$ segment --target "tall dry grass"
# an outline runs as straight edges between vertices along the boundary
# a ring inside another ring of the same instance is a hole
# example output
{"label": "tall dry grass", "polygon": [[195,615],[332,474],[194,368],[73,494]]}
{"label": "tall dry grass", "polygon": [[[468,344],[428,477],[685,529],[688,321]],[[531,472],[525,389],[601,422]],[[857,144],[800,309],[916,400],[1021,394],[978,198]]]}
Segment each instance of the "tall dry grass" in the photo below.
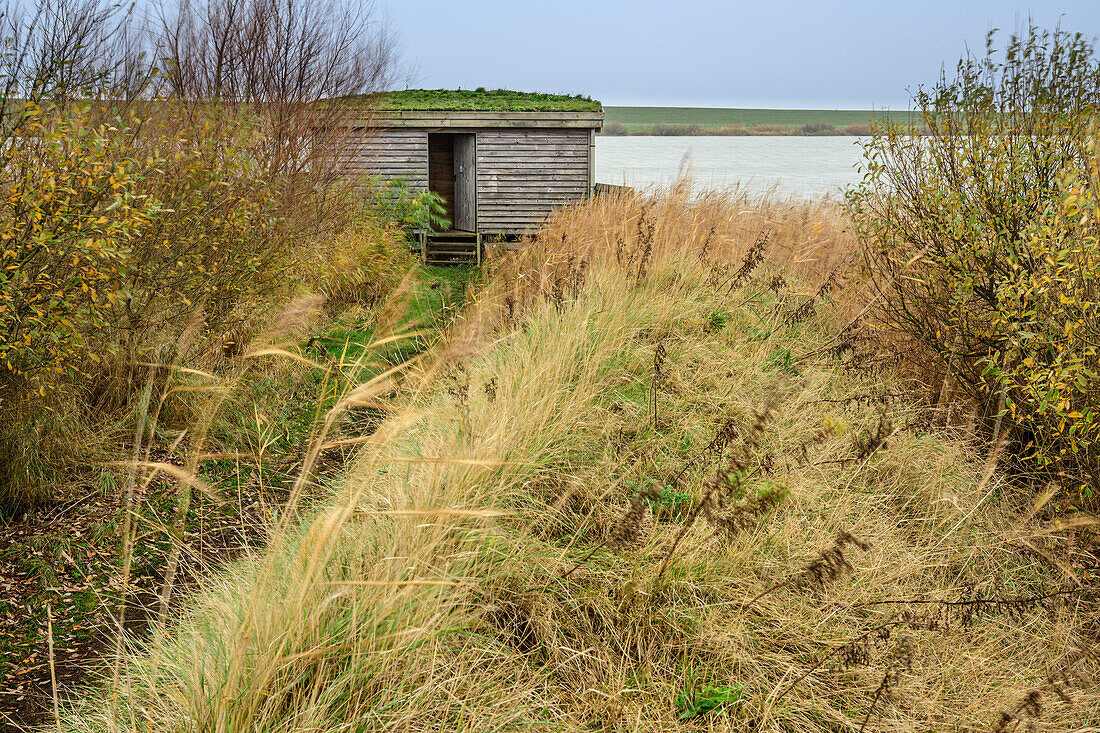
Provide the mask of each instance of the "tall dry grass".
{"label": "tall dry grass", "polygon": [[1070,529],[1090,520],[1054,522],[1052,508],[1019,497],[982,453],[924,427],[920,411],[900,398],[894,378],[837,333],[851,318],[840,298],[850,238],[831,207],[693,194],[685,186],[670,196],[599,198],[555,217],[523,251],[491,260],[488,280],[436,352],[358,385],[323,421],[306,455],[300,485],[327,448],[325,426],[351,404],[384,405],[390,416],[363,444],[344,487],[324,506],[299,515],[289,508],[265,552],[226,569],[152,640],[129,649],[102,691],[72,702],[59,726],[65,730],[786,730],[980,730],[1005,720],[1064,728],[1086,723],[1100,711],[1100,697],[1084,682],[1095,664],[1087,631],[1092,599],[1075,586]]}

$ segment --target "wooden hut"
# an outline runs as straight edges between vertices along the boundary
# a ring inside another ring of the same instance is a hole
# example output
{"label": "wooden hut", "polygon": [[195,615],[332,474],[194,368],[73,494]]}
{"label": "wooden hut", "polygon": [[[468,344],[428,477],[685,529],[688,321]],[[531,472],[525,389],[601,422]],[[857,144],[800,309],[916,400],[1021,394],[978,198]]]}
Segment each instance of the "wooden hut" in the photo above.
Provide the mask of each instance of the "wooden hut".
{"label": "wooden hut", "polygon": [[342,144],[350,157],[349,167],[355,174],[405,179],[414,190],[430,190],[442,195],[452,230],[422,235],[422,252],[426,260],[442,260],[480,254],[482,236],[513,238],[538,227],[553,210],[590,196],[593,190],[595,133],[602,127],[603,113],[600,103],[584,97],[493,91],[410,90],[388,93],[365,101],[363,116],[351,120],[352,129]]}

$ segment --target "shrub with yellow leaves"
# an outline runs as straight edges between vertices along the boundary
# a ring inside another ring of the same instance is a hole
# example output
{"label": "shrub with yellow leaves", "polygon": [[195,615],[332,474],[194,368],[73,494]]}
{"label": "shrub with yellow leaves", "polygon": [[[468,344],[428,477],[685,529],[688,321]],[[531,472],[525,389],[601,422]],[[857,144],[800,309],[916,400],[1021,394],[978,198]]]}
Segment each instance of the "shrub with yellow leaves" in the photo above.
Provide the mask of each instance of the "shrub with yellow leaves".
{"label": "shrub with yellow leaves", "polygon": [[121,145],[124,136],[91,123],[86,108],[76,107],[65,112],[27,103],[19,128],[2,155],[0,182],[0,327],[0,383],[20,382],[43,394],[54,377],[74,368],[85,355],[98,358],[84,349],[89,334],[104,323],[132,280],[132,241],[149,230],[161,207],[141,191],[141,169]]}
{"label": "shrub with yellow leaves", "polygon": [[991,316],[991,326],[1002,346],[983,360],[991,390],[1003,390],[1005,408],[1013,422],[1026,427],[1030,439],[1024,446],[1026,457],[1044,468],[1055,468],[1065,479],[1079,485],[1086,497],[1092,497],[1100,485],[1100,444],[1100,271],[1100,229],[1096,223],[1100,207],[1100,151],[1094,138],[1088,145],[1088,165],[1081,173],[1067,173],[1063,181],[1063,198],[1035,225],[1033,233],[1024,237],[1019,249],[1010,255],[1010,267],[1017,276],[1000,282],[997,294],[998,309]]}
{"label": "shrub with yellow leaves", "polygon": [[[154,408],[159,434],[186,428],[205,392],[171,389],[183,371],[223,376],[243,369],[234,357],[303,286],[355,298],[386,287],[372,257],[389,232],[369,233],[357,220],[374,216],[360,196],[337,195],[350,163],[332,149],[343,128],[325,123],[345,113],[338,100],[376,91],[388,76],[392,53],[380,35],[324,1],[304,15],[297,3],[257,4],[230,19],[217,53],[235,62],[211,67],[204,43],[222,4],[206,3],[206,13],[187,6],[172,23],[147,27],[137,14],[99,0],[36,0],[5,15],[0,73],[0,448],[0,518],[87,482],[100,465],[132,454],[133,435],[155,440],[145,418],[154,395],[172,395]],[[333,240],[345,230],[340,263],[315,275],[302,266],[317,241]],[[284,22],[284,33],[254,35],[244,30],[259,18]]]}
{"label": "shrub with yellow leaves", "polygon": [[144,164],[143,192],[161,208],[154,224],[129,240],[128,258],[131,265],[121,306],[111,313],[111,325],[120,343],[127,344],[122,358],[132,358],[172,340],[199,315],[205,334],[215,339],[244,316],[239,311],[242,301],[252,298],[264,299],[287,291],[287,269],[293,265],[297,243],[286,216],[285,181],[265,168],[261,158],[266,141],[254,117],[214,106],[188,110],[168,100],[142,112],[141,133],[132,144],[142,152]]}
{"label": "shrub with yellow leaves", "polygon": [[908,357],[927,369],[923,375],[937,401],[954,402],[961,392],[995,440],[1006,440],[1018,467],[1077,489],[1087,498],[1100,492],[1096,442],[1100,428],[1097,349],[1100,345],[1097,229],[1097,111],[1100,106],[1100,63],[1090,42],[1081,35],[1031,28],[1010,38],[1001,56],[990,33],[985,56],[961,59],[954,78],[944,77],[931,89],[914,94],[915,122],[878,121],[865,147],[864,180],[847,194],[847,208],[862,242],[862,261],[875,288],[880,325],[900,335]]}

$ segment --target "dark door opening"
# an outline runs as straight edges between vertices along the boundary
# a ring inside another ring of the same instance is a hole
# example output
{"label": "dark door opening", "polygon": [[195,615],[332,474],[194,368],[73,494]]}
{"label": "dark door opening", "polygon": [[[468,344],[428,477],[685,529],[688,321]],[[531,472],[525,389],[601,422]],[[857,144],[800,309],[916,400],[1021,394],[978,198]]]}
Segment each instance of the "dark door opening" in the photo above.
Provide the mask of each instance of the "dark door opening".
{"label": "dark door opening", "polygon": [[452,222],[452,229],[460,231],[476,231],[476,182],[475,159],[475,135],[471,133],[429,133],[428,138],[428,188],[443,197],[446,215]]}

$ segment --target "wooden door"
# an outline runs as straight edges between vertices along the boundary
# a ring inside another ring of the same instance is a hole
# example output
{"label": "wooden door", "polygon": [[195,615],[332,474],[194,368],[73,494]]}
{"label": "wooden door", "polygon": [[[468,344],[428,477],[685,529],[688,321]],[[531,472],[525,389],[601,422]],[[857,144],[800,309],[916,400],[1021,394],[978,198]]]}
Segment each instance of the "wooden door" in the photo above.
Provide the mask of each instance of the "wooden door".
{"label": "wooden door", "polygon": [[454,198],[455,204],[454,229],[473,232],[477,231],[476,161],[476,148],[475,133],[454,135]]}

